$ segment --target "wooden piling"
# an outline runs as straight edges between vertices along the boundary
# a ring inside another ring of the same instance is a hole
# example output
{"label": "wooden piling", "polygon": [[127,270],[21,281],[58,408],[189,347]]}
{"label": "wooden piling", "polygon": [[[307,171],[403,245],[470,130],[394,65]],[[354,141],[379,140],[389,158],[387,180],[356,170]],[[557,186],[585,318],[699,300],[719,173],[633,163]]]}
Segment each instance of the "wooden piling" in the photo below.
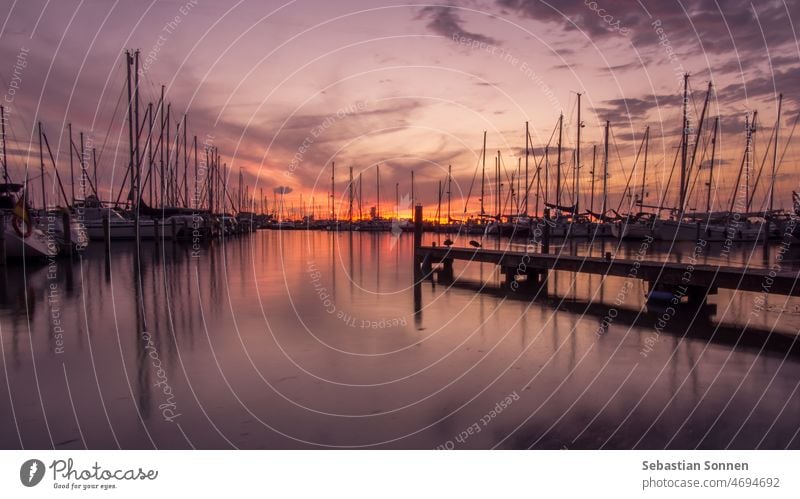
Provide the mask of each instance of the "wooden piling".
{"label": "wooden piling", "polygon": [[416,205],[414,213],[414,228],[413,255],[414,275],[415,283],[418,283],[421,279],[421,258],[418,252],[422,244],[423,228],[423,209],[421,205]]}
{"label": "wooden piling", "polygon": [[102,218],[103,230],[104,243],[106,247],[110,246],[110,218],[108,213],[104,213]]}
{"label": "wooden piling", "polygon": [[68,250],[68,254],[70,258],[73,256],[73,247],[71,237],[71,225],[70,214],[69,210],[65,209],[62,213],[62,224],[64,236],[64,242]]}
{"label": "wooden piling", "polygon": [[5,214],[0,214],[1,225],[0,228],[0,265],[5,266],[7,262],[6,242],[5,238],[6,224],[6,218]]}

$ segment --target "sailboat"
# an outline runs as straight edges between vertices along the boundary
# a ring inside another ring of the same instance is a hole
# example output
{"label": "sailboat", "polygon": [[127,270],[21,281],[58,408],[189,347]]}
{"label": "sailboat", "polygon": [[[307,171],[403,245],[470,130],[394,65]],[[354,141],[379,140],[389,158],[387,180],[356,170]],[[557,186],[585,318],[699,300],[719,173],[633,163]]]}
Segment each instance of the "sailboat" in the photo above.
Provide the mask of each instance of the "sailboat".
{"label": "sailboat", "polygon": [[22,184],[6,182],[0,184],[0,214],[3,218],[3,233],[6,256],[12,258],[39,258],[56,256],[60,252],[60,248],[56,240],[46,234],[40,229],[36,227],[26,203]]}
{"label": "sailboat", "polygon": [[[680,170],[678,206],[670,210],[670,217],[666,219],[658,218],[653,221],[653,235],[656,240],[671,241],[692,241],[699,239],[701,227],[699,223],[690,221],[685,215],[688,201],[688,177],[689,165],[688,161],[689,135],[688,105],[689,101],[688,89],[689,75],[687,72],[684,76],[682,115],[682,130],[680,146]],[[695,153],[699,143],[711,89],[710,83],[699,121],[695,144]]]}

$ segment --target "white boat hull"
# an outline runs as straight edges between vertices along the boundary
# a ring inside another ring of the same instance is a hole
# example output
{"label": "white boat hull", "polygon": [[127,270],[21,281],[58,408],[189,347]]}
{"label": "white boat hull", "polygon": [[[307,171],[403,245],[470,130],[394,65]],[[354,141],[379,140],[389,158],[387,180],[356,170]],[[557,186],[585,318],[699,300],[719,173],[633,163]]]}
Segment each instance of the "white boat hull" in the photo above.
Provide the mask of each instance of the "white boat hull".
{"label": "white boat hull", "polygon": [[[187,238],[187,230],[189,234],[194,228],[194,221],[191,215],[181,215],[168,218],[162,222],[149,219],[140,220],[139,227],[140,239],[145,240],[163,239],[168,240],[173,239],[173,228],[176,238]],[[108,223],[109,239],[114,240],[134,240],[136,235],[135,221],[124,219],[113,219]],[[86,230],[91,240],[104,240],[106,236],[103,220],[92,220],[85,223]]]}
{"label": "white boat hull", "polygon": [[631,223],[619,222],[612,225],[611,230],[614,237],[619,239],[642,240],[652,236],[653,232],[652,228],[649,224],[639,223]]}
{"label": "white boat hull", "polygon": [[4,233],[4,240],[7,258],[23,258],[27,259],[48,257],[55,256],[59,253],[60,248],[57,242],[54,238],[48,238],[48,236],[38,229],[33,229],[28,237],[22,237],[13,229],[10,223],[6,225]]}

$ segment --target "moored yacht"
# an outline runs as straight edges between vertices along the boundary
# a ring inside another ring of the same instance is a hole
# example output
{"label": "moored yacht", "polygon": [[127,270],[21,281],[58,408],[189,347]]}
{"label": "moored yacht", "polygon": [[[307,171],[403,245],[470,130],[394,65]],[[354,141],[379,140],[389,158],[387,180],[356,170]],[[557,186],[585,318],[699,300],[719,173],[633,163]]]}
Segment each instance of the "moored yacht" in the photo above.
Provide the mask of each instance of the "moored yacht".
{"label": "moored yacht", "polygon": [[3,240],[6,256],[12,258],[21,258],[30,259],[56,256],[59,252],[60,248],[55,238],[51,238],[36,226],[25,203],[22,184],[6,183],[0,184],[0,214],[3,218]]}

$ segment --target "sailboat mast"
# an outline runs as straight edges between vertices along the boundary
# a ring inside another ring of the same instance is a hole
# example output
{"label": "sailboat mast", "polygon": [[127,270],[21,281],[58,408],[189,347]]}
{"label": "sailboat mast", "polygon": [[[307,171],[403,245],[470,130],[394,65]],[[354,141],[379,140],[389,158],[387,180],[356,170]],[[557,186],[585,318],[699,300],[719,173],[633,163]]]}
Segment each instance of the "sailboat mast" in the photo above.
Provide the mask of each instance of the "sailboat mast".
{"label": "sailboat mast", "polygon": [[752,150],[753,146],[753,133],[755,132],[756,128],[757,111],[754,111],[751,124],[746,120],[746,137],[745,160],[745,191],[746,211],[749,213],[752,201],[752,196],[750,192],[750,179],[753,160],[754,155]]}
{"label": "sailboat mast", "polygon": [[184,115],[183,137],[184,155],[184,174],[183,178],[184,190],[184,206],[188,208],[189,206],[188,183],[188,160],[189,156],[188,149],[188,144],[187,117],[188,116]]}
{"label": "sailboat mast", "polygon": [[[44,175],[44,163],[43,154],[42,133],[43,135],[41,122],[38,122],[39,139],[40,159],[40,176],[42,193],[42,197],[43,209],[47,209],[46,196],[45,182]],[[9,180],[8,175],[6,170],[5,170],[7,158],[4,150],[4,178],[7,183]],[[5,133],[3,136],[4,144],[5,146]]]}
{"label": "sailboat mast", "polygon": [[351,224],[353,220],[353,200],[354,196],[353,175],[353,168],[351,165],[349,168],[349,178],[348,209],[348,220]]}
{"label": "sailboat mast", "polygon": [[649,133],[651,127],[647,126],[645,132],[645,146],[643,168],[641,188],[640,197],[640,207],[642,207],[644,202],[645,194],[645,188],[647,169],[647,164],[649,144]]}
{"label": "sailboat mast", "polygon": [[773,151],[773,157],[771,177],[769,200],[769,212],[772,213],[774,209],[774,190],[776,178],[778,142],[782,105],[782,92],[779,97],[777,116],[774,135],[775,135]]}
{"label": "sailboat mast", "polygon": [[416,206],[415,189],[415,179],[414,172],[412,169],[411,174],[411,201],[412,209]]}
{"label": "sailboat mast", "polygon": [[379,165],[376,165],[376,181],[377,191],[376,214],[376,218],[380,219],[380,184]]}
{"label": "sailboat mast", "polygon": [[[141,200],[140,183],[141,185],[141,170],[140,139],[139,141],[140,131],[140,126],[139,107],[140,97],[139,88],[140,84],[139,79],[139,50],[134,51],[134,80],[135,84],[134,89],[134,113],[135,127],[134,131],[135,143],[135,154],[134,159],[135,171],[135,185],[134,196],[137,213],[136,217],[137,223],[136,236],[136,240],[139,241],[138,219],[139,221],[138,210]],[[132,176],[134,173],[132,170]]]}
{"label": "sailboat mast", "polygon": [[[165,192],[164,185],[164,161],[165,157],[164,126],[165,128],[164,102],[165,86],[161,85],[161,95],[159,107],[159,130],[160,134],[159,139],[160,166],[159,185],[159,205],[164,207],[164,196]],[[214,206],[211,207],[212,211],[214,210]]]}
{"label": "sailboat mast", "polygon": [[607,181],[608,175],[609,153],[609,141],[610,121],[607,120],[605,129],[604,150],[603,182],[602,183],[603,188],[602,207],[601,215],[604,217],[606,213],[607,207]]}
{"label": "sailboat mast", "polygon": [[515,198],[516,201],[514,205],[518,217],[521,211],[522,203],[519,198],[520,194],[521,170],[521,158],[518,158],[518,165],[516,177],[517,180]]}
{"label": "sailboat mast", "polygon": [[75,202],[74,165],[73,161],[74,149],[74,144],[73,140],[72,127],[71,123],[68,124],[69,135],[69,139],[70,145],[69,144],[70,156],[69,164],[70,168],[71,197],[72,204],[76,203]]}
{"label": "sailboat mast", "polygon": [[[147,147],[149,188],[148,201],[152,206],[156,206],[153,200],[154,196],[154,175],[153,171],[154,163],[153,143],[152,136],[154,124],[153,105],[152,103],[148,103],[148,109],[147,113],[148,119],[148,136]],[[95,186],[96,184],[96,178],[95,180]]]}
{"label": "sailboat mast", "polygon": [[130,51],[126,51],[127,86],[128,108],[128,124],[129,146],[129,159],[130,181],[130,198],[132,203],[135,184],[134,174],[133,170],[134,166],[134,136],[133,113],[132,104],[133,106],[133,99],[131,73],[131,69],[132,59]]}
{"label": "sailboat mast", "polygon": [[[537,166],[536,171],[536,175],[537,185],[535,195],[535,216],[538,220],[539,214],[540,197],[541,189],[541,166]],[[527,191],[526,196],[527,198]]]}
{"label": "sailboat mast", "polygon": [[[196,134],[193,138],[194,160],[194,180],[193,184],[194,190],[192,198],[194,199],[190,206],[194,207],[199,209],[199,202],[200,190],[198,187],[198,150],[197,137]],[[151,187],[152,185],[152,178],[151,180]],[[207,161],[206,166],[207,168]]]}
{"label": "sailboat mast", "polygon": [[335,207],[335,162],[332,162],[331,167],[331,196],[330,194],[331,202],[331,220],[336,220]]}
{"label": "sailboat mast", "polygon": [[579,191],[580,183],[580,171],[581,165],[580,160],[581,130],[583,126],[581,119],[581,93],[577,93],[577,140],[575,154],[576,158],[575,161],[575,170],[574,174],[575,178],[575,195],[574,210],[575,216],[579,212],[580,190]]}
{"label": "sailboat mast", "polygon": [[[8,183],[9,181],[7,162],[6,135],[6,129],[5,110],[4,106],[0,106],[0,123],[2,127],[2,143],[3,165],[3,176],[4,182]],[[41,135],[40,137],[40,153],[41,151]]]}
{"label": "sailboat mast", "polygon": [[591,178],[590,206],[590,211],[593,212],[594,210],[595,181],[596,155],[597,146],[596,143],[593,147],[592,161]]}
{"label": "sailboat mast", "polygon": [[560,211],[561,201],[561,164],[562,144],[563,122],[563,113],[561,113],[559,119],[559,131],[557,149],[557,166],[556,177],[556,204]]}
{"label": "sailboat mast", "polygon": [[529,124],[526,120],[525,128],[526,126],[525,135],[525,184],[526,188],[525,192],[524,209],[524,213],[527,217],[528,211],[528,203],[529,177],[528,179],[529,171]]}
{"label": "sailboat mast", "polygon": [[549,143],[545,148],[545,154],[544,177],[544,202],[546,206],[549,201]]}
{"label": "sailboat mast", "polygon": [[448,178],[447,197],[448,195],[447,204],[447,223],[449,224],[451,221],[451,202],[452,170],[452,166],[448,164]]}
{"label": "sailboat mast", "polygon": [[[80,185],[83,186],[86,184],[87,166],[85,162],[86,155],[85,150],[84,141],[84,137],[83,132],[79,132],[80,148],[80,155],[79,159],[81,167],[79,178]],[[84,187],[81,193],[82,198],[85,200],[86,195]]]}
{"label": "sailboat mast", "polygon": [[716,150],[717,131],[718,131],[719,118],[718,115],[715,119],[713,135],[711,141],[712,146],[711,159],[709,167],[709,175],[707,191],[707,196],[706,211],[709,217],[710,216],[711,210],[711,194],[713,182],[713,172],[715,160]]}
{"label": "sailboat mast", "polygon": [[495,201],[496,217],[499,222],[501,218],[500,181],[500,152],[498,149],[496,158],[495,177]]}
{"label": "sailboat mast", "polygon": [[435,222],[437,226],[440,225],[441,212],[442,190],[442,183],[440,179],[438,182],[438,188],[437,193],[438,197],[436,217],[436,222]]}
{"label": "sailboat mast", "polygon": [[689,73],[684,73],[683,109],[682,133],[681,152],[681,169],[680,176],[679,207],[681,218],[682,218],[686,205],[686,175],[688,144],[689,131],[688,114],[688,87]]}
{"label": "sailboat mast", "polygon": [[480,216],[482,217],[485,213],[484,205],[485,189],[485,174],[486,152],[486,131],[484,131],[483,141],[482,158],[482,170],[481,185],[480,208]]}
{"label": "sailboat mast", "polygon": [[98,189],[99,187],[97,181],[97,167],[96,148],[93,147],[92,150],[93,172],[93,177],[94,193],[99,199],[99,194]]}

